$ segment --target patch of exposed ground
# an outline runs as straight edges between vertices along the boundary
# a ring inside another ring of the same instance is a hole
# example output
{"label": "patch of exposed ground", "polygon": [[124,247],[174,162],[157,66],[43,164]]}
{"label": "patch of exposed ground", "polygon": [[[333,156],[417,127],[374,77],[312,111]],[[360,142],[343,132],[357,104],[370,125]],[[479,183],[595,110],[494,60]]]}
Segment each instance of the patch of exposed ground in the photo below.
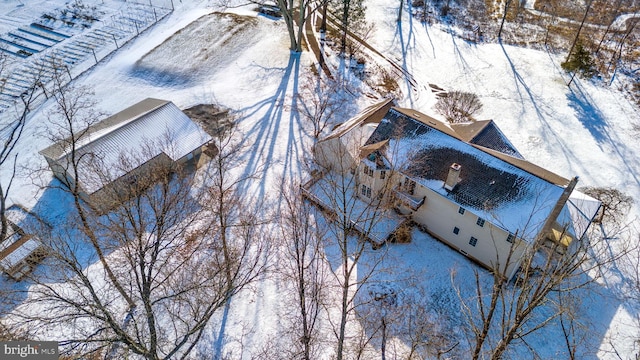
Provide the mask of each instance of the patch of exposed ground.
{"label": "patch of exposed ground", "polygon": [[[155,84],[169,86],[181,86],[196,80],[200,77],[209,75],[223,69],[236,59],[228,55],[241,53],[244,48],[248,48],[259,40],[259,20],[254,17],[242,16],[234,14],[213,13],[201,17],[176,33],[138,60],[133,70],[134,75]],[[185,68],[185,59],[189,59],[188,63],[195,65]]]}
{"label": "patch of exposed ground", "polygon": [[184,113],[203,127],[206,132],[212,136],[217,136],[226,130],[232,127],[234,123],[233,117],[229,113],[229,109],[227,109],[215,104],[200,104],[184,110],[183,111]]}

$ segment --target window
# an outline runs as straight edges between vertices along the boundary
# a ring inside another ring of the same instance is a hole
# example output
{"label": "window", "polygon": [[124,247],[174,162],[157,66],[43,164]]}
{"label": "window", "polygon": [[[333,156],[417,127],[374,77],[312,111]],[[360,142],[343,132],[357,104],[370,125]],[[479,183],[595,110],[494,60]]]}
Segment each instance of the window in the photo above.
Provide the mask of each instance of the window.
{"label": "window", "polygon": [[415,187],[416,185],[415,181],[412,180],[408,178],[406,178],[405,181],[405,190],[408,194],[413,195],[414,195],[415,191]]}
{"label": "window", "polygon": [[380,179],[385,179],[386,173],[385,169],[384,171],[383,169],[380,173]]}
{"label": "window", "polygon": [[461,207],[459,207],[458,212],[459,214],[463,215],[465,213],[465,209]]}
{"label": "window", "polygon": [[461,230],[457,227],[454,227],[453,232],[453,233],[457,235],[459,234],[459,230]]}
{"label": "window", "polygon": [[471,237],[469,243],[470,245],[475,247],[477,243],[478,239],[474,237]]}
{"label": "window", "polygon": [[515,236],[514,235],[510,233],[507,237],[506,241],[510,243],[513,243],[515,239]]}
{"label": "window", "polygon": [[362,195],[367,197],[371,197],[371,188],[368,187],[364,185],[361,185],[361,193]]}
{"label": "window", "polygon": [[485,223],[485,220],[479,217],[478,218],[476,224],[481,227],[483,227]]}
{"label": "window", "polygon": [[373,177],[374,171],[373,169],[368,167],[367,170],[368,168],[368,175],[371,177]]}
{"label": "window", "polygon": [[366,176],[368,173],[368,171],[369,169],[367,165],[363,165],[363,172]]}

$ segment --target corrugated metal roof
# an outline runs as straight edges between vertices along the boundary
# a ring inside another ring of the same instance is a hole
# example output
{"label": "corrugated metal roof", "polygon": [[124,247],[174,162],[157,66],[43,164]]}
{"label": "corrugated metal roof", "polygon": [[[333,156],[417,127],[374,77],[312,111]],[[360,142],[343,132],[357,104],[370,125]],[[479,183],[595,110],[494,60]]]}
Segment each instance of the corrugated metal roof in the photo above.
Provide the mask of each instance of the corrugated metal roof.
{"label": "corrugated metal roof", "polygon": [[[76,149],[76,159],[80,159],[78,179],[84,190],[90,195],[111,181],[127,173],[157,156],[163,153],[175,161],[212,140],[211,136],[172,103],[162,100],[148,99],[108,118],[92,127],[86,137]],[[59,153],[56,160],[67,169],[71,160],[71,155],[68,149]],[[50,156],[55,154],[51,149],[62,149],[63,141],[41,152]],[[108,177],[98,173],[99,171],[107,171]]]}

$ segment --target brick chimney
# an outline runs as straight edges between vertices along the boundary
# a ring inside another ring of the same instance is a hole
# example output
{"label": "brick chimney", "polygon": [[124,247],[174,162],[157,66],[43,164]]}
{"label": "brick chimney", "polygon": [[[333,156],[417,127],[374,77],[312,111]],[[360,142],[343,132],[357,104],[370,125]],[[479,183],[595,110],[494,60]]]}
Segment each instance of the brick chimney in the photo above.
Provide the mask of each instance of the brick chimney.
{"label": "brick chimney", "polygon": [[460,181],[460,177],[459,177],[461,169],[461,165],[457,164],[458,163],[454,163],[450,166],[449,170],[446,181],[445,180],[444,188],[448,191],[452,191],[458,183]]}

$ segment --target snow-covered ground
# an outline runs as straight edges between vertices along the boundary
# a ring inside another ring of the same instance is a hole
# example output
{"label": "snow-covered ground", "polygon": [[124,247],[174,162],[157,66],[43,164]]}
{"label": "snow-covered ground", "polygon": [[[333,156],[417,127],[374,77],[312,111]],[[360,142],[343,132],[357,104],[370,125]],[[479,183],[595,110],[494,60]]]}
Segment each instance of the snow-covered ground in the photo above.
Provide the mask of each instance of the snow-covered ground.
{"label": "snow-covered ground", "polygon": [[[399,81],[404,95],[398,103],[437,117],[432,108],[436,100],[428,84],[435,84],[447,90],[462,90],[477,93],[485,106],[478,117],[493,119],[525,158],[565,177],[580,176],[579,186],[616,187],[640,202],[640,143],[631,127],[640,121],[638,110],[618,90],[616,81],[610,87],[577,78],[569,89],[568,76],[558,67],[563,55],[497,44],[472,44],[455,37],[440,27],[427,27],[405,15],[401,23],[396,22],[397,2],[368,0],[368,19],[376,26],[368,41],[379,51],[405,68],[417,80],[417,91],[407,87],[408,82]],[[246,165],[236,171],[260,172],[246,195],[275,199],[279,196],[278,184],[281,178],[301,178],[312,140],[303,118],[292,111],[299,75],[309,70],[314,55],[306,52],[299,56],[289,53],[285,23],[259,16],[249,7],[234,8],[233,13],[217,14],[212,1],[174,1],[175,9],[173,13],[76,80],[74,85],[90,87],[94,92],[98,108],[106,114],[111,114],[148,97],[170,100],[182,108],[202,103],[218,103],[232,109],[237,116],[246,144],[250,145]],[[224,334],[233,358],[238,357],[240,347],[247,358],[267,345],[280,329],[279,314],[288,310],[281,304],[280,285],[273,279],[264,278],[256,287],[256,291],[233,300]],[[425,287],[443,307],[456,297],[452,289],[450,271],[454,268],[462,288],[472,283],[474,265],[461,255],[423,234],[416,233],[413,244],[389,246],[389,261],[400,272],[409,269],[417,274],[425,274]],[[611,277],[597,294],[585,299],[583,309],[593,336],[593,349],[608,350],[612,342],[625,358],[632,358],[637,351],[633,339],[637,337],[638,305],[620,297],[622,279]],[[53,105],[49,102],[32,112],[17,151],[18,163],[31,169],[47,165],[38,151],[48,146],[47,113]],[[53,204],[58,199],[43,199],[25,169],[11,187],[10,200],[34,208],[46,200]],[[563,343],[558,329],[552,328],[535,337],[531,344],[543,358],[556,358],[562,354]],[[22,5],[21,1],[7,0],[0,3],[0,12],[25,14],[32,4]],[[213,351],[219,331],[215,320],[200,352]],[[637,202],[627,220],[635,220],[640,214]],[[63,0],[41,2],[49,7],[62,6]],[[0,181],[7,182],[11,174],[3,168]],[[632,225],[625,236],[637,236],[637,229]],[[12,23],[6,17],[0,17],[3,29]],[[598,356],[605,358],[615,357],[611,352],[601,351]],[[364,98],[358,101],[361,107],[373,100]]]}

